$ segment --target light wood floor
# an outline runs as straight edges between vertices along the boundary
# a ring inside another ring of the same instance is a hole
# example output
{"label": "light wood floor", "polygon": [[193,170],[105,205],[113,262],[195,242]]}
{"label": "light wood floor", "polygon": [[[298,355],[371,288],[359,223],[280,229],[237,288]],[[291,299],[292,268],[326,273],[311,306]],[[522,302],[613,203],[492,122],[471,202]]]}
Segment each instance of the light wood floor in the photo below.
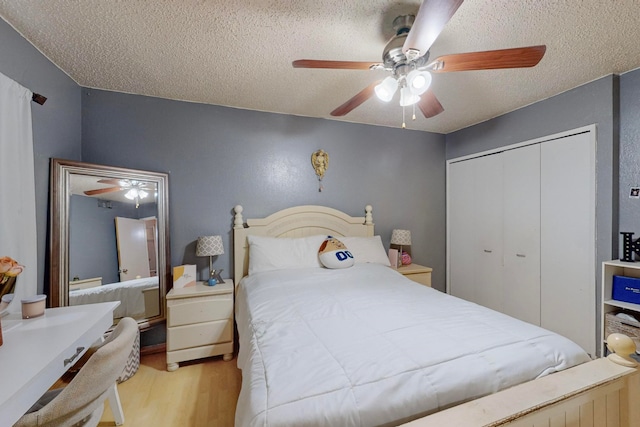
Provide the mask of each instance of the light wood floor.
{"label": "light wood floor", "polygon": [[[140,367],[134,376],[118,385],[118,389],[125,418],[125,427],[232,427],[234,423],[234,415],[241,382],[241,374],[237,367],[235,357],[232,361],[224,362],[221,357],[208,358],[192,362],[182,362],[178,370],[173,372],[166,371],[166,353],[142,355]],[[107,402],[99,427],[115,426],[111,411]]]}

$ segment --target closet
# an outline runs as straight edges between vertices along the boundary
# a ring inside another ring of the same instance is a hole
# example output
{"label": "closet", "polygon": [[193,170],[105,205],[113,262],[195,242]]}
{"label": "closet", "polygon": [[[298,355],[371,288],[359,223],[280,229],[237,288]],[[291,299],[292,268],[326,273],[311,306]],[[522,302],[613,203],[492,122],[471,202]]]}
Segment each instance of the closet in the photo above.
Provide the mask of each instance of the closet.
{"label": "closet", "polygon": [[595,356],[596,335],[595,318],[596,313],[595,244],[595,126],[448,161],[448,192],[448,274],[447,291],[453,295],[485,306],[561,334],[573,340]]}

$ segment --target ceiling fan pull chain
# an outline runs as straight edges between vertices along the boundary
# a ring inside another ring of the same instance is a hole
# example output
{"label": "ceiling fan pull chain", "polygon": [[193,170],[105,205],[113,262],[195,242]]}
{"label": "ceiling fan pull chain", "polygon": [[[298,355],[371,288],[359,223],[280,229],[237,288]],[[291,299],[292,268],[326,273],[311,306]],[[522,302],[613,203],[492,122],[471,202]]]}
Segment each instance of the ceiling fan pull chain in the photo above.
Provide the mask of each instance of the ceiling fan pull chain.
{"label": "ceiling fan pull chain", "polygon": [[405,117],[405,106],[402,106],[402,129],[404,129],[406,128]]}

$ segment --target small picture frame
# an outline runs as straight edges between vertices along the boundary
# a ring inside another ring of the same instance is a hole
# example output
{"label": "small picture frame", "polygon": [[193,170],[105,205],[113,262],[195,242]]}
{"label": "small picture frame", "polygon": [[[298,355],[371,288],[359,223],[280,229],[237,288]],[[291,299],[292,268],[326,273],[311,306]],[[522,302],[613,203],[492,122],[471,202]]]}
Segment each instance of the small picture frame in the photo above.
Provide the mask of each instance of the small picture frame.
{"label": "small picture frame", "polygon": [[631,187],[629,197],[632,198],[636,198],[636,199],[640,198],[640,187]]}
{"label": "small picture frame", "polygon": [[389,249],[388,255],[390,264],[393,269],[397,269],[401,260],[399,253],[397,249]]}
{"label": "small picture frame", "polygon": [[187,287],[196,287],[196,265],[181,265],[173,268],[173,289],[179,289]]}

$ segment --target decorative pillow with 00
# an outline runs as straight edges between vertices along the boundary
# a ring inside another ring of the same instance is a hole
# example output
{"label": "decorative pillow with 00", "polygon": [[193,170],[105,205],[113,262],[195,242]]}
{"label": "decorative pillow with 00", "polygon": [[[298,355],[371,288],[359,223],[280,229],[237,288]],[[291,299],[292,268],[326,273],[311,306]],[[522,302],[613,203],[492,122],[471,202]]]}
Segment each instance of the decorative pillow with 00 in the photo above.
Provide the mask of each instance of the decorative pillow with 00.
{"label": "decorative pillow with 00", "polygon": [[298,238],[281,238],[257,236],[248,236],[249,250],[249,267],[248,271],[249,275],[264,271],[284,269],[318,267],[322,267],[318,258],[318,248],[327,235],[320,235]]}
{"label": "decorative pillow with 00", "polygon": [[335,238],[328,236],[324,242],[321,245],[318,252],[320,261],[325,267],[332,269],[347,268],[354,265],[354,257],[347,249],[343,242]]}

